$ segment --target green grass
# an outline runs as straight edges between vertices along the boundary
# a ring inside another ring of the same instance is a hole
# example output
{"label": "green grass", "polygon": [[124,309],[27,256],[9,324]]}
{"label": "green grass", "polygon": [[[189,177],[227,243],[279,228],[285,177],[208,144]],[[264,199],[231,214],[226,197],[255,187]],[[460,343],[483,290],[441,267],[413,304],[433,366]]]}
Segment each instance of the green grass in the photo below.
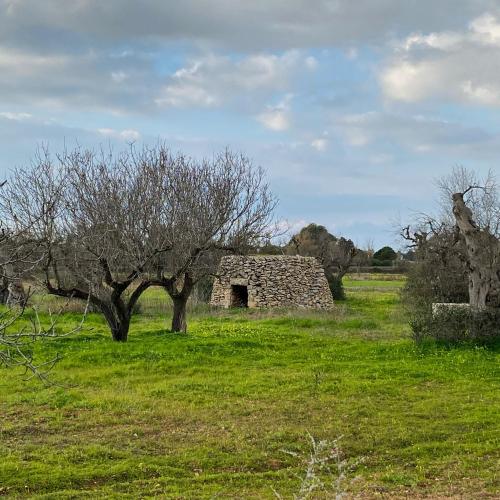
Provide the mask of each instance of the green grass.
{"label": "green grass", "polygon": [[346,290],[355,290],[358,288],[369,289],[374,291],[381,290],[397,290],[403,287],[405,283],[405,277],[402,275],[386,275],[370,274],[372,275],[351,273],[344,278],[343,283]]}
{"label": "green grass", "polygon": [[347,288],[357,287],[368,288],[375,288],[379,287],[384,288],[400,288],[406,283],[402,280],[395,280],[391,281],[385,280],[377,280],[363,281],[348,279],[344,279],[344,286]]}
{"label": "green grass", "polygon": [[[309,448],[308,433],[318,439],[339,440],[344,456],[352,463],[363,460],[349,476],[358,480],[345,483],[350,496],[361,494],[363,498],[457,495],[466,498],[493,498],[499,492],[500,404],[500,351],[483,348],[448,348],[429,343],[419,348],[412,343],[396,291],[375,291],[359,287],[332,313],[301,313],[289,311],[232,311],[200,314],[191,318],[189,335],[171,334],[166,330],[169,318],[135,317],[128,344],[112,343],[99,315],[89,315],[85,331],[75,336],[41,344],[37,355],[51,358],[57,351],[65,356],[52,373],[52,379],[63,387],[24,382],[18,373],[0,368],[0,496],[50,498],[275,498],[272,487],[286,499],[297,493]],[[60,328],[70,328],[78,319],[78,314],[67,313]]]}

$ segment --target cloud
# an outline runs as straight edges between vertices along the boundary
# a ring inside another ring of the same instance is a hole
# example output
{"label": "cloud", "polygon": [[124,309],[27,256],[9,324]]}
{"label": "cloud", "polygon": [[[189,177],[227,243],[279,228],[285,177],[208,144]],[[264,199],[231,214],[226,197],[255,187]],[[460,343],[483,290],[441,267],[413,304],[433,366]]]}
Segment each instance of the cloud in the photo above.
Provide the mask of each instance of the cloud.
{"label": "cloud", "polygon": [[268,54],[253,54],[236,60],[229,57],[212,54],[191,61],[189,65],[178,70],[170,77],[156,101],[158,105],[166,107],[218,107],[236,98],[252,95],[252,101],[256,95],[265,95],[278,91],[283,91],[287,89],[293,76],[305,68],[310,71],[316,69],[317,61],[311,56],[306,57],[296,50],[291,50],[280,55]]}
{"label": "cloud", "polygon": [[17,121],[21,121],[26,120],[32,118],[32,116],[30,113],[16,112],[0,112],[0,117],[10,120]]}
{"label": "cloud", "polygon": [[290,103],[293,98],[293,94],[288,94],[275,106],[267,106],[267,109],[256,117],[258,121],[264,125],[267,128],[274,131],[285,131],[291,126],[291,118]]}
{"label": "cloud", "polygon": [[311,141],[311,147],[318,151],[318,152],[322,152],[326,150],[328,146],[328,142],[326,138],[316,138]]}
{"label": "cloud", "polygon": [[277,108],[271,108],[257,116],[257,120],[261,123],[267,128],[274,131],[283,131],[287,130],[290,126],[290,120],[287,111],[282,110]]}
{"label": "cloud", "polygon": [[[51,108],[120,113],[154,113],[166,108],[219,107],[246,94],[245,108],[268,101],[273,93],[290,92],[290,81],[319,68],[318,60],[305,49],[340,46],[353,56],[359,43],[384,45],[391,36],[404,34],[414,29],[436,30],[440,25],[452,31],[491,6],[491,0],[476,0],[456,9],[454,0],[442,0],[438,3],[425,0],[407,5],[397,0],[358,0],[317,0],[314,10],[304,0],[256,0],[245,5],[228,0],[213,0],[208,8],[204,0],[187,0],[180,2],[117,0],[81,0],[69,3],[64,0],[0,0],[0,104],[18,104]],[[469,87],[465,79],[464,91],[478,100],[496,100],[496,89],[479,85],[471,78]],[[170,67],[180,59],[169,60],[180,44],[183,55],[190,54],[190,61],[174,72]],[[477,21],[475,30],[485,38],[495,36],[495,25]],[[393,87],[398,87],[398,74],[392,74]],[[209,54],[197,58],[196,53]]]}
{"label": "cloud", "polygon": [[336,132],[343,136],[349,144],[362,147],[372,146],[381,149],[387,149],[388,158],[392,158],[392,150],[399,149],[406,157],[419,153],[434,151],[457,155],[475,151],[481,148],[493,146],[496,151],[500,152],[498,138],[484,130],[474,127],[468,127],[459,123],[435,119],[419,115],[407,115],[375,111],[341,116],[336,120],[335,127]]}
{"label": "cloud", "polygon": [[134,53],[117,56],[111,53],[95,51],[88,48],[77,53],[64,55],[50,53],[42,55],[27,49],[14,49],[0,43],[0,104],[45,107],[52,109],[65,109],[122,113],[126,111],[147,111],[155,108],[151,94],[159,93],[161,86],[161,78],[152,71],[152,61],[146,56]]}
{"label": "cloud", "polygon": [[[58,33],[62,36],[70,32],[99,44],[108,43],[120,43],[131,40],[154,40],[167,43],[173,40],[189,41],[206,46],[253,52],[265,49],[286,50],[292,47],[306,48],[330,45],[350,46],[354,43],[375,43],[385,41],[389,32],[399,35],[418,30],[456,29],[470,19],[495,6],[495,0],[478,0],[461,2],[458,9],[456,0],[421,0],[417,2],[402,2],[398,0],[316,0],[312,9],[311,3],[303,0],[255,0],[243,4],[230,0],[213,0],[208,4],[203,0],[185,0],[180,2],[121,0],[82,0],[71,2],[64,0],[2,0],[0,4],[0,33],[21,43],[38,43],[43,46],[50,42],[50,33]],[[27,30],[31,27],[37,27],[30,34]]]}
{"label": "cloud", "polygon": [[381,73],[380,80],[385,96],[391,99],[407,102],[413,102],[435,98],[491,106],[500,106],[500,67],[493,62],[500,58],[500,18],[487,13],[472,20],[466,30],[433,32],[429,34],[414,33],[395,46],[393,55]]}
{"label": "cloud", "polygon": [[136,130],[131,129],[117,130],[109,128],[102,128],[98,129],[99,134],[100,134],[106,137],[111,137],[111,138],[123,140],[127,142],[133,142],[137,141],[141,138],[141,134]]}

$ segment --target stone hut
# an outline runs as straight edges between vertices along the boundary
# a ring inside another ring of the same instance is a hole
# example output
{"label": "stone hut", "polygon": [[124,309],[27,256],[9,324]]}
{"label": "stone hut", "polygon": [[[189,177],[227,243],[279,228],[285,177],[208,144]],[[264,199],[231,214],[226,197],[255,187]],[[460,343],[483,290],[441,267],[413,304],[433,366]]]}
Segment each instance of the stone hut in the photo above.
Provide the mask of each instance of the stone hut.
{"label": "stone hut", "polygon": [[292,256],[276,256],[226,256],[221,259],[218,274],[215,279],[211,299],[211,305],[227,308],[234,307],[266,308],[275,307],[289,307],[319,309],[330,309],[333,305],[333,299],[323,269],[314,257]]}

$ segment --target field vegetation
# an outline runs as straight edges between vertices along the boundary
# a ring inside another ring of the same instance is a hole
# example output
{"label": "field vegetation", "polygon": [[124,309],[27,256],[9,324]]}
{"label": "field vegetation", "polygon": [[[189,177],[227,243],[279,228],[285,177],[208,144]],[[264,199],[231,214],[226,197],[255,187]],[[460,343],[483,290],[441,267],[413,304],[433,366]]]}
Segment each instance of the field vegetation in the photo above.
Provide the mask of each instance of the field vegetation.
{"label": "field vegetation", "polygon": [[[189,334],[169,333],[169,315],[157,310],[171,311],[164,290],[151,289],[140,300],[141,314],[134,315],[127,344],[113,342],[100,314],[89,313],[83,331],[75,335],[37,344],[37,356],[43,360],[62,354],[63,358],[50,374],[53,386],[27,381],[15,370],[0,369],[0,496],[46,498],[292,498],[296,497],[331,498],[340,493],[363,498],[423,498],[427,497],[496,498],[500,489],[500,350],[496,347],[447,346],[430,341],[417,345],[411,340],[406,314],[401,305],[398,291],[404,280],[359,280],[355,275],[345,278],[347,300],[330,313],[240,310],[216,311],[193,305]],[[312,443],[331,445],[332,467],[311,467]],[[62,331],[71,329],[80,319],[80,312],[64,312],[57,327]],[[308,468],[313,471],[313,482],[304,481]],[[50,305],[40,299],[41,311]],[[337,481],[339,467],[343,478]]]}

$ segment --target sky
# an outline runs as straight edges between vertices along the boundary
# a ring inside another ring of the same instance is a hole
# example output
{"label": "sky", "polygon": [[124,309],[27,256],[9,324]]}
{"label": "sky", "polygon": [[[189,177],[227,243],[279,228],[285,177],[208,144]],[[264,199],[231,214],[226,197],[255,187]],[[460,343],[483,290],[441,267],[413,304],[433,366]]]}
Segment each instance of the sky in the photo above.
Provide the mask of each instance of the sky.
{"label": "sky", "polygon": [[104,145],[119,150],[133,142],[139,145],[163,141],[173,149],[201,159],[226,148],[240,151],[266,170],[271,188],[279,200],[276,214],[293,232],[312,222],[324,225],[334,234],[351,238],[360,246],[400,245],[394,231],[418,212],[432,212],[436,195],[435,180],[459,164],[479,172],[500,171],[500,0],[485,0],[169,0],[0,0],[0,176],[7,176],[10,168],[27,165],[41,143],[54,151],[78,145],[94,148]]}

